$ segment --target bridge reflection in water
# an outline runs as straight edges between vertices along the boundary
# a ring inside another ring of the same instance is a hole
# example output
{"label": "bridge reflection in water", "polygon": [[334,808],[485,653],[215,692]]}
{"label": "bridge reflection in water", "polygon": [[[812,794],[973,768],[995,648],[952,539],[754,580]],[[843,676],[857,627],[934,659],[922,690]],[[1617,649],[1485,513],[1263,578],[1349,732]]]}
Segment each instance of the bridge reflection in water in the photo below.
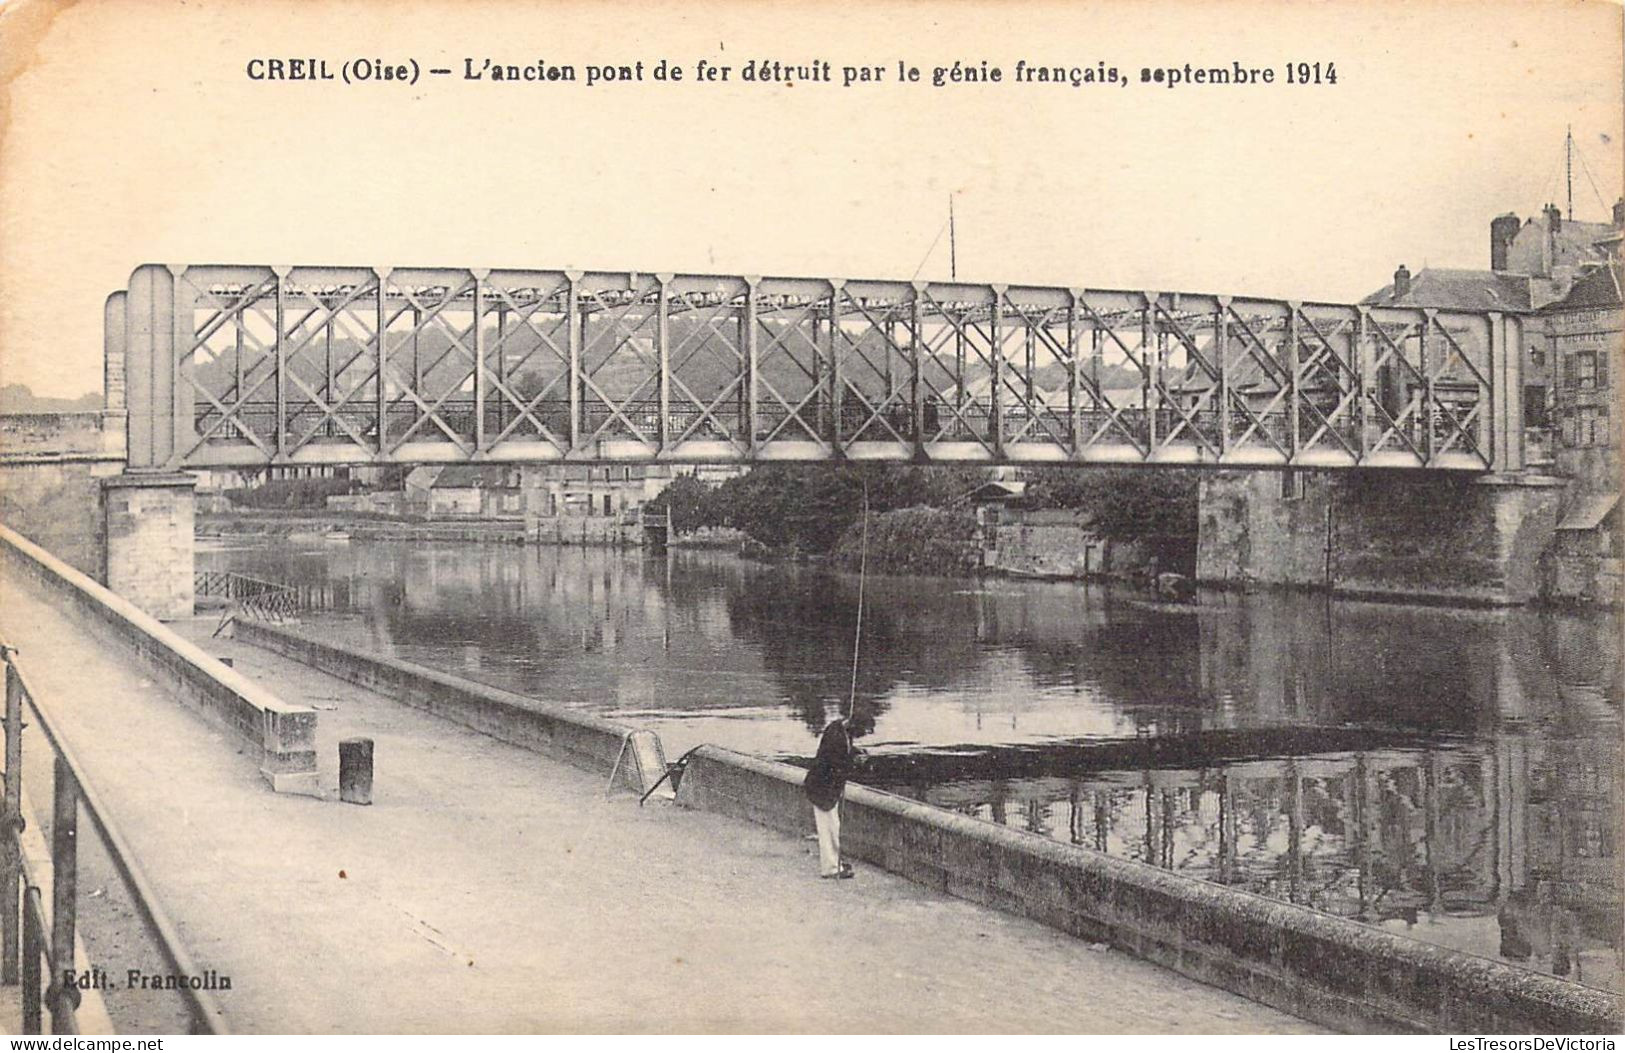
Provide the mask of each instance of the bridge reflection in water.
{"label": "bridge reflection in water", "polygon": [[1595,986],[1619,990],[1621,944],[1617,844],[1619,817],[1616,745],[1591,738],[1541,742],[1502,734],[1485,743],[1236,761],[1208,768],[1112,771],[1074,777],[957,781],[899,792],[969,815],[1387,928],[1466,951],[1497,957]]}

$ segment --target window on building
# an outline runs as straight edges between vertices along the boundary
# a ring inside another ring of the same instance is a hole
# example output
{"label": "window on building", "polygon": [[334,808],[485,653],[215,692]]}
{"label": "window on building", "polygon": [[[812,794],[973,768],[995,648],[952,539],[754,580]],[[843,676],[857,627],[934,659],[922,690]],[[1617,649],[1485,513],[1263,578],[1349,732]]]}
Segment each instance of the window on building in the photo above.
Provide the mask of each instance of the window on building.
{"label": "window on building", "polygon": [[1568,379],[1570,388],[1589,389],[1598,387],[1598,359],[1595,351],[1584,351],[1570,354],[1568,358]]}
{"label": "window on building", "polygon": [[1532,348],[1529,353],[1531,366],[1536,369],[1544,369],[1546,362],[1546,357],[1544,351]]}
{"label": "window on building", "polygon": [[1608,408],[1604,406],[1581,406],[1576,410],[1576,432],[1573,444],[1580,446],[1602,446],[1609,444],[1609,427]]}
{"label": "window on building", "polygon": [[1279,477],[1280,489],[1280,499],[1284,501],[1295,501],[1300,500],[1305,496],[1306,490],[1307,473],[1293,469],[1288,469],[1281,472]]}
{"label": "window on building", "polygon": [[1525,427],[1547,427],[1546,390],[1545,385],[1528,384],[1524,388],[1523,412]]}
{"label": "window on building", "polygon": [[549,493],[547,505],[547,515],[555,518],[558,514],[558,493]]}
{"label": "window on building", "polygon": [[609,516],[613,514],[613,496],[606,493],[603,497],[603,516]]}

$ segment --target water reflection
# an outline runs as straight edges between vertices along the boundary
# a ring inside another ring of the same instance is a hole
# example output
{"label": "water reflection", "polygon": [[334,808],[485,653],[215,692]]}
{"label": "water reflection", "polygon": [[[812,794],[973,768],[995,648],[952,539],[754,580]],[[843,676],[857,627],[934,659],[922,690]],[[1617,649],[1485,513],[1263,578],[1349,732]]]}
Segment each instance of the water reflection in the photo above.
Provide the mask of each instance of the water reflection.
{"label": "water reflection", "polygon": [[[1204,595],[1196,605],[1162,606],[1130,591],[1061,584],[871,577],[857,693],[877,714],[878,770],[898,789],[949,807],[1592,983],[1618,987],[1620,945],[1618,877],[1621,666],[1618,616],[1393,606],[1304,595]],[[199,564],[300,585],[323,609],[309,619],[326,635],[519,691],[654,726],[673,755],[706,740],[758,753],[805,756],[850,689],[856,579],[808,567],[766,567],[696,552],[655,559],[600,550],[357,542],[300,549],[204,551]],[[1147,738],[1179,747],[1160,762],[1125,761],[1119,748]],[[1103,747],[1104,765],[1078,753]],[[1022,763],[998,769],[1018,746]]]}
{"label": "water reflection", "polygon": [[935,786],[895,788],[941,807],[1361,921],[1481,955],[1501,958],[1596,986],[1620,990],[1621,923],[1616,851],[1621,818],[1617,775],[1618,743],[1594,738],[1535,739],[1504,733],[1490,740],[1437,747],[1242,761],[1196,770],[1161,769],[1103,772],[1081,777],[959,781]]}

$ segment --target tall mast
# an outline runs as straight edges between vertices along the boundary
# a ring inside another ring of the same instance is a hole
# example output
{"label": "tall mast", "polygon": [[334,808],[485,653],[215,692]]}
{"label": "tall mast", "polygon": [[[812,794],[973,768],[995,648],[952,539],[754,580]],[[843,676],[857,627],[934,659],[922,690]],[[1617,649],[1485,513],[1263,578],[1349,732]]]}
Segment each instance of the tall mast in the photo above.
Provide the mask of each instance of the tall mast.
{"label": "tall mast", "polygon": [[1572,165],[1573,159],[1573,148],[1572,125],[1568,125],[1565,146],[1565,166],[1567,189],[1567,217],[1569,221],[1573,221]]}
{"label": "tall mast", "polygon": [[951,280],[957,280],[956,236],[953,203],[954,196],[951,192],[949,202],[950,270]]}

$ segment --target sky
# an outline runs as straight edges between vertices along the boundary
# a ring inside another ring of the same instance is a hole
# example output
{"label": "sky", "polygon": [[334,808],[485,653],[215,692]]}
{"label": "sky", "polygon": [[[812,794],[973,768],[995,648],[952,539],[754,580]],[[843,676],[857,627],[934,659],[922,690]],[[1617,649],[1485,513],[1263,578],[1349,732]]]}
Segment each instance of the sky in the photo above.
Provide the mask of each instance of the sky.
{"label": "sky", "polygon": [[[72,396],[101,387],[102,303],[140,263],[352,264],[946,279],[950,263],[944,227],[951,194],[961,280],[1353,300],[1386,284],[1397,265],[1487,267],[1490,218],[1563,200],[1563,142],[1572,124],[1576,147],[1575,218],[1603,220],[1622,189],[1622,11],[1616,3],[1492,2],[1373,3],[799,2],[592,3],[95,0],[53,5],[13,1],[0,11],[5,106],[0,155],[0,383],[25,383],[41,395]],[[413,83],[250,80],[251,59],[324,59],[334,74],[358,57],[454,70]],[[1273,69],[1273,85],[1161,85],[1139,81],[1142,66],[1234,66]],[[463,66],[464,62],[574,65],[575,83],[468,81]],[[835,83],[766,84],[738,79],[748,61],[830,62]],[[1118,69],[1127,86],[1016,83],[1015,64]],[[1001,68],[1000,83],[930,84],[933,68],[960,63]],[[585,85],[586,67],[643,60],[643,82]],[[1285,66],[1335,63],[1337,84],[1285,85]],[[880,66],[882,82],[841,86],[846,66]],[[733,67],[728,82],[695,82],[698,61]],[[679,83],[651,78],[662,57],[686,72]],[[920,83],[898,82],[898,61],[921,68]]]}

